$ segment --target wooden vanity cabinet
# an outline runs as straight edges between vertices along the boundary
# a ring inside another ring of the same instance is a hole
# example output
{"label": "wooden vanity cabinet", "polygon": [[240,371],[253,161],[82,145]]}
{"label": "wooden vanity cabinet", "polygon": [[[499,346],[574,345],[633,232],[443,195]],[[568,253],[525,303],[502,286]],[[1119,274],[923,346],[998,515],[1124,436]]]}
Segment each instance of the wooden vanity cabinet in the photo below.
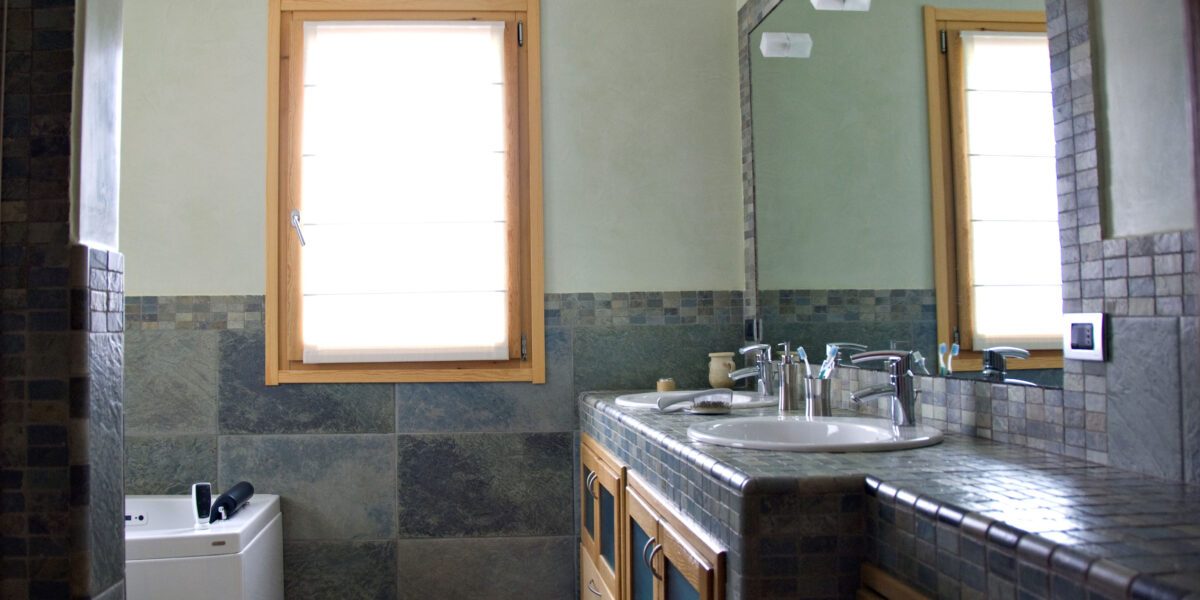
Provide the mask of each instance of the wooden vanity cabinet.
{"label": "wooden vanity cabinet", "polygon": [[602,598],[616,598],[620,588],[618,551],[622,546],[621,521],[625,468],[589,436],[583,435],[580,450],[580,515],[581,521],[580,575],[580,600],[598,600]]}
{"label": "wooden vanity cabinet", "polygon": [[630,472],[590,436],[582,434],[580,449],[580,600],[722,600],[724,596],[724,552],[647,485]]}
{"label": "wooden vanity cabinet", "polygon": [[624,577],[621,598],[629,600],[721,600],[724,596],[724,551],[707,539],[635,476],[628,474],[625,489],[625,516],[622,526],[622,537],[625,542],[621,552]]}

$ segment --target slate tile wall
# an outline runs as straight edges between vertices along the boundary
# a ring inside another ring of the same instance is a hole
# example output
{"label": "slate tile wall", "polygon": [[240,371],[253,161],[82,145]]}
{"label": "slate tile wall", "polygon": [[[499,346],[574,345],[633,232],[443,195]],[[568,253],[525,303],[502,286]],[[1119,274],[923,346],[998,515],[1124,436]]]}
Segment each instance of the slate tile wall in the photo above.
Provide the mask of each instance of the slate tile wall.
{"label": "slate tile wall", "polygon": [[1067,412],[1064,450],[1068,455],[1175,480],[1200,482],[1200,464],[1191,458],[1200,455],[1200,391],[1190,373],[1200,350],[1194,336],[1196,317],[1196,239],[1194,230],[1105,240],[1102,224],[1103,171],[1098,167],[1098,133],[1092,40],[1093,26],[1088,3],[1075,0],[1047,0],[1058,163],[1059,215],[1065,312],[1105,312],[1110,316],[1111,342],[1108,362],[1064,361],[1064,407]]}
{"label": "slate tile wall", "polygon": [[[588,389],[649,389],[660,376],[674,377],[682,388],[707,385],[707,351],[733,351],[741,342],[741,291],[547,294],[547,384],[314,384],[267,387],[263,384],[262,297],[127,297],[126,430],[126,486],[130,494],[184,494],[193,481],[214,481],[220,489],[245,479],[262,492],[281,494],[285,515],[285,587],[289,598],[374,598],[466,597],[483,593],[502,598],[566,598],[575,594],[577,545],[574,470],[578,440],[577,392]],[[462,577],[462,565],[470,565],[471,577]]]}
{"label": "slate tile wall", "polygon": [[121,255],[72,245],[70,226],[71,137],[76,3],[72,0],[2,0],[0,6],[4,13],[0,117],[3,142],[0,165],[0,434],[0,520],[0,598],[123,598],[123,543],[121,455]]}
{"label": "slate tile wall", "polygon": [[69,389],[70,409],[67,439],[70,473],[71,580],[72,596],[88,598],[110,593],[123,586],[125,568],[124,559],[123,401],[123,300],[124,260],[121,253],[75,245],[71,253],[70,348],[68,352],[71,371]]}

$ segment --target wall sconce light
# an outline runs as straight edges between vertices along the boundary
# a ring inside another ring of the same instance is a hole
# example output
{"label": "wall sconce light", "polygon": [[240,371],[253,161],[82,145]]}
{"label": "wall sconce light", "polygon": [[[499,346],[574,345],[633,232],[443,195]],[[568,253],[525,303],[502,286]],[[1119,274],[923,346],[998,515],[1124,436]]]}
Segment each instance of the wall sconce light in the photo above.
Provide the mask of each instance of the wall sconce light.
{"label": "wall sconce light", "polygon": [[807,58],[811,55],[812,43],[811,35],[804,33],[764,32],[761,37],[760,50],[763,57],[770,58],[782,57],[787,58]]}
{"label": "wall sconce light", "polygon": [[871,0],[811,0],[812,6],[818,10],[849,11],[869,11]]}

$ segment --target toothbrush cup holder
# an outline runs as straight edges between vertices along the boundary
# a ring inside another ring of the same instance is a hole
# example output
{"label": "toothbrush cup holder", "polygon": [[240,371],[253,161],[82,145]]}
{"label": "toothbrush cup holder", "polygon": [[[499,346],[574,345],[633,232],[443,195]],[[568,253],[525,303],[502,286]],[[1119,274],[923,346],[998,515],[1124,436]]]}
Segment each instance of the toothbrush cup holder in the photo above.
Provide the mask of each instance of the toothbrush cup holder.
{"label": "toothbrush cup holder", "polygon": [[831,401],[831,395],[832,379],[819,379],[805,376],[804,380],[805,413],[806,417],[825,417],[832,416]]}

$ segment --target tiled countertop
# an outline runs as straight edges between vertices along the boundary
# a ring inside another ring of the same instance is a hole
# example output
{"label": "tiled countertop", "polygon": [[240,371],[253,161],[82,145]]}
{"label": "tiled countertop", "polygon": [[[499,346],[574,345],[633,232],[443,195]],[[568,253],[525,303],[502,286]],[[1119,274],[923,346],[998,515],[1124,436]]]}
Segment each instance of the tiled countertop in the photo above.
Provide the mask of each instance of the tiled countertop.
{"label": "tiled countertop", "polygon": [[[620,424],[733,489],[752,494],[857,478],[863,480],[868,495],[944,523],[975,530],[990,543],[1000,541],[1022,553],[1040,554],[1049,561],[1051,574],[1057,569],[1082,570],[1081,576],[1108,579],[1107,589],[1128,583],[1134,597],[1200,597],[1200,489],[1032,449],[949,433],[940,445],[914,450],[874,453],[803,453],[748,450],[704,444],[687,439],[688,425],[715,418],[620,408],[611,401],[618,393],[585,393],[580,410],[595,418]],[[771,408],[757,411],[735,411],[733,417],[772,413]]]}

